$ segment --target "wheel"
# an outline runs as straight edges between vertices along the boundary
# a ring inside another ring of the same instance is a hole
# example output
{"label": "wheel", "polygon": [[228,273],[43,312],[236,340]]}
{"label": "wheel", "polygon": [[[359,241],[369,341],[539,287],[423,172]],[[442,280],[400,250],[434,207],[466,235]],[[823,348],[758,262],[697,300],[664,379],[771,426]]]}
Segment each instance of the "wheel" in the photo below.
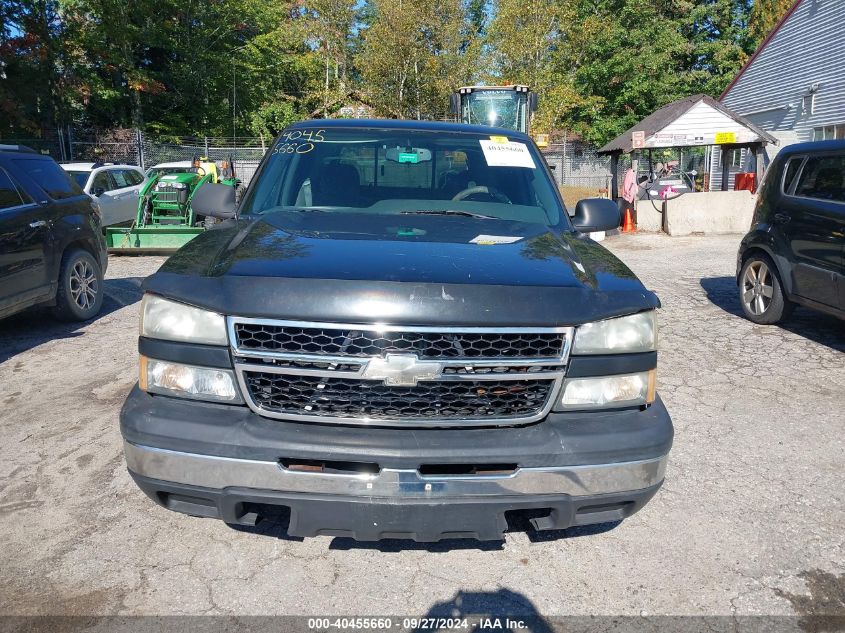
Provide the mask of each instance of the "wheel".
{"label": "wheel", "polygon": [[92,318],[100,311],[103,301],[103,285],[102,272],[100,266],[94,257],[86,251],[79,249],[73,249],[63,255],[58,281],[58,287],[54,312],[57,318],[67,321],[82,321]]}
{"label": "wheel", "polygon": [[744,313],[751,321],[760,324],[775,324],[789,316],[795,305],[784,296],[783,288],[775,267],[770,258],[761,254],[756,254],[749,257],[742,267],[738,286],[740,302]]}

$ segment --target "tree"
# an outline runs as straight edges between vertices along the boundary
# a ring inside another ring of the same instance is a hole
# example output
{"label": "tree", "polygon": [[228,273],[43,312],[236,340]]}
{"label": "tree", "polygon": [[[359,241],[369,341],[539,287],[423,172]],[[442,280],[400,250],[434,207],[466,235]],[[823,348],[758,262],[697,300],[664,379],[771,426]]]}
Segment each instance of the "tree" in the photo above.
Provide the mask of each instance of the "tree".
{"label": "tree", "polygon": [[564,34],[566,25],[575,17],[570,4],[556,0],[498,0],[495,16],[489,29],[487,38],[492,66],[492,78],[500,82],[527,84],[541,95],[552,83],[550,73],[551,62]]}
{"label": "tree", "polygon": [[749,35],[755,46],[759,45],[791,7],[795,4],[795,0],[755,0],[751,12],[748,31]]}
{"label": "tree", "polygon": [[58,0],[5,0],[0,6],[0,111],[10,127],[0,131],[5,134],[21,131],[42,136],[60,120],[68,109],[63,69],[66,65],[66,51],[64,45],[64,26],[60,18],[60,6]]}
{"label": "tree", "polygon": [[691,46],[683,65],[688,69],[688,93],[703,93],[719,96],[754,50],[754,44],[748,34],[750,6],[748,0],[698,0],[678,16],[681,32],[689,41]]}
{"label": "tree", "polygon": [[309,18],[309,31],[314,43],[314,47],[319,50],[323,58],[324,68],[324,78],[322,94],[323,115],[328,116],[328,103],[349,90],[349,76],[353,46],[359,11],[357,0],[309,0],[306,8]]}
{"label": "tree", "polygon": [[305,43],[304,19],[295,1],[267,3],[260,0],[221,0],[212,3],[193,0],[137,0],[129,4],[122,0],[65,0],[65,23],[76,25],[76,44],[79,51],[77,71],[82,80],[87,118],[103,125],[128,124],[164,133],[225,135],[238,133],[251,125],[252,115],[270,102],[306,98],[315,70],[313,54]]}
{"label": "tree", "polygon": [[450,93],[460,86],[479,82],[528,84],[541,96],[533,124],[534,131],[573,130],[595,144],[604,142],[665,103],[696,92],[719,95],[763,36],[790,6],[791,0],[685,0],[273,0],[1,0],[0,5],[0,113],[11,129],[43,136],[52,127],[73,121],[100,127],[133,126],[173,135],[274,134],[293,120],[307,116],[330,116],[349,99],[370,105],[381,117],[446,118]]}
{"label": "tree", "polygon": [[468,83],[474,72],[478,48],[475,44],[475,37],[465,31],[466,17],[465,8],[459,0],[373,0],[372,5],[372,23],[363,34],[363,45],[359,58],[363,87],[379,115],[420,119],[429,117],[440,118],[447,115],[449,94],[462,84]]}
{"label": "tree", "polygon": [[[666,103],[697,92],[718,95],[747,57],[750,46],[746,34],[748,3],[740,0],[571,0],[549,10],[526,11],[522,17],[523,22],[510,33],[506,29],[517,17],[502,13],[505,30],[492,38],[499,56],[504,56],[522,76],[535,83],[540,92],[540,109],[535,118],[534,128],[539,131],[562,127],[575,132],[595,144],[603,144]],[[497,11],[518,11],[518,4],[512,0],[500,0]],[[532,0],[531,8],[543,4],[540,0]]]}

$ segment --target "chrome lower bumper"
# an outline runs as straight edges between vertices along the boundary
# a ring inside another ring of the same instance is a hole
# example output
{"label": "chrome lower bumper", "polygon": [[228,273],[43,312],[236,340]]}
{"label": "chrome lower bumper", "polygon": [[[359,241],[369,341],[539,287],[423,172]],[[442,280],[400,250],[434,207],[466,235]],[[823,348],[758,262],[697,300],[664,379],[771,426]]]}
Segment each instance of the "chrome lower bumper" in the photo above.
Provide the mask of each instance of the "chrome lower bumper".
{"label": "chrome lower bumper", "polygon": [[625,492],[643,489],[659,484],[663,479],[668,456],[639,461],[593,465],[533,468],[520,468],[513,472],[501,475],[437,476],[422,475],[414,469],[382,469],[378,474],[335,474],[289,471],[276,462],[229,458],[165,450],[124,442],[124,450],[129,470],[140,476],[167,482],[217,489],[235,487],[298,493],[336,494],[355,497],[406,498],[428,499],[473,496],[493,496],[529,494],[566,494],[574,496],[584,496]]}

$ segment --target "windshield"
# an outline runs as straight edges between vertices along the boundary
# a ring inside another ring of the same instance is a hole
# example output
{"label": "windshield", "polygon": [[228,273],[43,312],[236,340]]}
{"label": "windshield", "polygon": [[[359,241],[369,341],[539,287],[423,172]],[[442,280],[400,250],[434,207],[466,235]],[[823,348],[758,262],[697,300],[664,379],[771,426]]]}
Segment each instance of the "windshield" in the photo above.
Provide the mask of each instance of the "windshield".
{"label": "windshield", "polygon": [[69,171],[68,173],[79,186],[79,187],[84,189],[89,177],[90,172],[80,171]]}
{"label": "windshield", "polygon": [[241,211],[242,215],[305,211],[390,215],[413,214],[447,215],[480,220],[498,219],[551,226],[569,225],[540,155],[532,145],[506,137],[443,131],[378,130],[355,128],[320,128],[316,127],[287,130],[277,141],[256,181],[249,189]]}
{"label": "windshield", "polygon": [[511,89],[490,89],[482,90],[476,89],[468,94],[461,95],[461,120],[465,123],[501,127],[525,132],[528,109],[528,98],[526,92],[517,92]]}

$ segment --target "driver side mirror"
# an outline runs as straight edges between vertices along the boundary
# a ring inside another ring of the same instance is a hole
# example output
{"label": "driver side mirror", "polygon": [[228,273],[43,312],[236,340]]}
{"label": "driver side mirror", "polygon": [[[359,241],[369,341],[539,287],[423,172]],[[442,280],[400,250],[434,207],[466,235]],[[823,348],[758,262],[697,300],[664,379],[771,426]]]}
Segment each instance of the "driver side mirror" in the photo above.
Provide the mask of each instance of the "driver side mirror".
{"label": "driver side mirror", "polygon": [[618,204],[610,199],[602,198],[581,199],[576,205],[574,214],[571,219],[573,224],[577,230],[583,233],[614,230],[621,225],[621,214]]}
{"label": "driver side mirror", "polygon": [[99,197],[101,196],[105,193],[105,189],[102,187],[98,187],[93,190],[92,196]]}
{"label": "driver side mirror", "polygon": [[199,187],[195,192],[191,200],[191,206],[195,215],[208,216],[224,220],[236,217],[237,205],[235,187],[226,185],[207,182]]}

